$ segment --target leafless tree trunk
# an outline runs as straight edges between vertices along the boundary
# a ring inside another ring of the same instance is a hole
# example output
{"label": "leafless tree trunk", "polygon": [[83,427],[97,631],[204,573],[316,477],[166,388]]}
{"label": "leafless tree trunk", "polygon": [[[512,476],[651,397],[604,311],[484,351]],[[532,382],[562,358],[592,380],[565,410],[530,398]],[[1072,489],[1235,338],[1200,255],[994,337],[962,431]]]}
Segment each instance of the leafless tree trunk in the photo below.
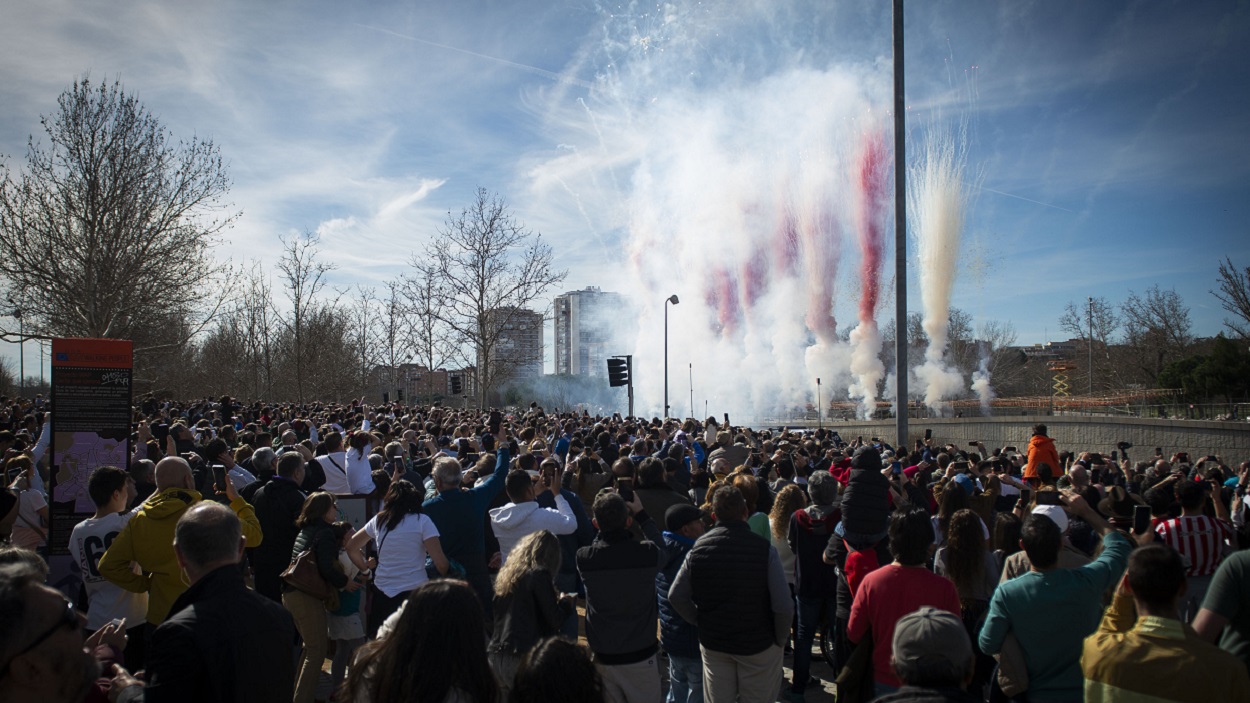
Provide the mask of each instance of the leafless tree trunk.
{"label": "leafless tree trunk", "polygon": [[426,370],[424,377],[424,402],[432,402],[436,393],[433,385],[434,371],[445,366],[454,360],[461,347],[457,342],[456,333],[451,327],[440,320],[440,313],[443,308],[446,295],[436,271],[429,267],[418,268],[414,274],[403,279],[403,291],[411,317],[411,343],[415,358]]}
{"label": "leafless tree trunk", "polygon": [[[31,138],[23,171],[14,178],[5,168],[0,184],[0,274],[11,298],[24,309],[27,337],[76,336],[134,339],[136,352],[156,348],[171,349],[183,345],[206,325],[224,301],[225,288],[219,284],[224,268],[210,257],[219,233],[230,225],[236,215],[219,215],[230,184],[218,149],[212,142],[195,138],[175,144],[165,127],[119,84],[94,83],[84,77],[59,96],[57,113],[41,120],[50,144],[44,147]],[[178,318],[186,325],[154,324],[153,311]],[[0,337],[13,341],[18,331],[0,326]]]}
{"label": "leafless tree trunk", "polygon": [[1233,315],[1233,318],[1226,318],[1224,324],[1232,332],[1244,339],[1250,338],[1250,265],[1240,272],[1232,263],[1231,258],[1227,258],[1219,265],[1219,291],[1210,291],[1220,302],[1225,311]]}
{"label": "leafless tree trunk", "polygon": [[286,295],[292,306],[291,314],[282,322],[288,334],[295,370],[296,399],[301,403],[304,399],[305,367],[308,351],[305,347],[309,339],[308,324],[319,312],[324,303],[319,300],[319,295],[327,283],[326,278],[329,272],[335,269],[334,264],[318,261],[319,236],[312,232],[307,232],[302,236],[283,238],[284,251],[277,264]]}
{"label": "leafless tree trunk", "polygon": [[1070,375],[1070,383],[1075,390],[1088,387],[1091,370],[1094,374],[1095,385],[1105,389],[1122,388],[1124,384],[1121,365],[1117,359],[1116,346],[1123,321],[1115,306],[1104,297],[1095,297],[1092,304],[1093,370],[1089,369],[1088,355],[1091,333],[1091,307],[1088,302],[1080,304],[1069,302],[1059,320],[1059,328],[1073,338],[1083,340],[1087,354],[1074,360],[1078,368]]}
{"label": "leafless tree trunk", "polygon": [[1158,375],[1168,363],[1179,360],[1185,356],[1193,342],[1188,308],[1175,290],[1162,290],[1157,285],[1149,287],[1143,297],[1132,292],[1121,308],[1125,324],[1125,344],[1133,354],[1136,365],[1151,384]]}
{"label": "leafless tree trunk", "polygon": [[486,406],[490,392],[519,366],[534,361],[519,355],[501,355],[497,347],[515,318],[536,303],[543,294],[566,277],[568,271],[557,271],[552,267],[553,253],[540,234],[527,229],[514,218],[502,198],[479,187],[473,202],[457,215],[449,214],[445,225],[427,247],[423,258],[414,256],[412,263],[418,278],[427,272],[437,277],[444,287],[444,303],[437,316],[473,349],[477,360],[477,390],[481,406]]}

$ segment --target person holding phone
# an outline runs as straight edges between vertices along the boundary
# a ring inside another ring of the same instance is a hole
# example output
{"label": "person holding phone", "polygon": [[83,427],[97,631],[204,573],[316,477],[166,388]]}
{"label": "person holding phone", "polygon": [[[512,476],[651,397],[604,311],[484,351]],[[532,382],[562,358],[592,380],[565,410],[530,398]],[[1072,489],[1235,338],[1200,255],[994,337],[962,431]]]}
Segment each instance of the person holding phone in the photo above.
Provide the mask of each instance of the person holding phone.
{"label": "person holding phone", "polygon": [[[489,511],[493,531],[499,543],[502,559],[501,564],[506,564],[509,554],[525,536],[544,529],[555,535],[572,534],[577,528],[576,517],[567,499],[561,494],[558,476],[559,464],[551,458],[541,462],[537,477],[522,469],[514,469],[508,472],[505,482],[505,490],[511,502]],[[555,504],[555,509],[539,507],[536,496],[541,492],[550,493]]]}

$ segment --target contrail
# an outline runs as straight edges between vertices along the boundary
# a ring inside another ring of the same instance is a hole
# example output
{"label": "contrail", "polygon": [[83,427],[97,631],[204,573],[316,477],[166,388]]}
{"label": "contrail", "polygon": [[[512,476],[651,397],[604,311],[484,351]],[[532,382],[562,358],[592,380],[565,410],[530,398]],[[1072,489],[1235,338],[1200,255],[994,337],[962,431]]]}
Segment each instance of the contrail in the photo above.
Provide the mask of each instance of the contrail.
{"label": "contrail", "polygon": [[387,34],[400,38],[434,47],[456,52],[512,67],[562,83],[572,84],[589,89],[593,88],[593,84],[588,81],[570,77],[538,67],[527,65],[492,56],[399,33],[388,29],[355,23],[358,27]]}
{"label": "contrail", "polygon": [[1075,214],[1075,211],[1055,205],[1035,200],[1021,196],[992,189],[982,186],[981,190],[1021,200],[1054,209]]}

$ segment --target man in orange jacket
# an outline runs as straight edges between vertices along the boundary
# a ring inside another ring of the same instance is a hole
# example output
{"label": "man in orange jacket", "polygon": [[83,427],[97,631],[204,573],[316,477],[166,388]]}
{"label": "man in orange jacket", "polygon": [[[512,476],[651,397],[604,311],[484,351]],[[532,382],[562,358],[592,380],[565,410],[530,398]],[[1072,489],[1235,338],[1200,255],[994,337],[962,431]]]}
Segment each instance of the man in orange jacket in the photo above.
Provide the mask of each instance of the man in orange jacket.
{"label": "man in orange jacket", "polygon": [[1023,476],[1027,479],[1043,479],[1039,469],[1043,465],[1048,466],[1050,470],[1049,479],[1042,482],[1053,484],[1062,472],[1058,454],[1052,439],[1048,437],[1046,424],[1039,424],[1033,427],[1033,435],[1029,443],[1027,455],[1028,459]]}

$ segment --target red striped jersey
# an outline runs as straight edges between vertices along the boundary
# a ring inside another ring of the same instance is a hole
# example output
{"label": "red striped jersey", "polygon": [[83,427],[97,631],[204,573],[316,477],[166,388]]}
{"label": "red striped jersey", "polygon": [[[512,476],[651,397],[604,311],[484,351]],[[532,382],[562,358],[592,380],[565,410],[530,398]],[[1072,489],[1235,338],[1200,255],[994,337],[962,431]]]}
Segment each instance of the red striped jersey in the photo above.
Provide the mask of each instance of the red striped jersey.
{"label": "red striped jersey", "polygon": [[1165,521],[1156,528],[1157,534],[1169,545],[1178,551],[1188,562],[1187,576],[1208,576],[1214,574],[1225,554],[1226,545],[1230,545],[1234,537],[1233,529],[1227,522],[1206,516],[1184,516]]}

